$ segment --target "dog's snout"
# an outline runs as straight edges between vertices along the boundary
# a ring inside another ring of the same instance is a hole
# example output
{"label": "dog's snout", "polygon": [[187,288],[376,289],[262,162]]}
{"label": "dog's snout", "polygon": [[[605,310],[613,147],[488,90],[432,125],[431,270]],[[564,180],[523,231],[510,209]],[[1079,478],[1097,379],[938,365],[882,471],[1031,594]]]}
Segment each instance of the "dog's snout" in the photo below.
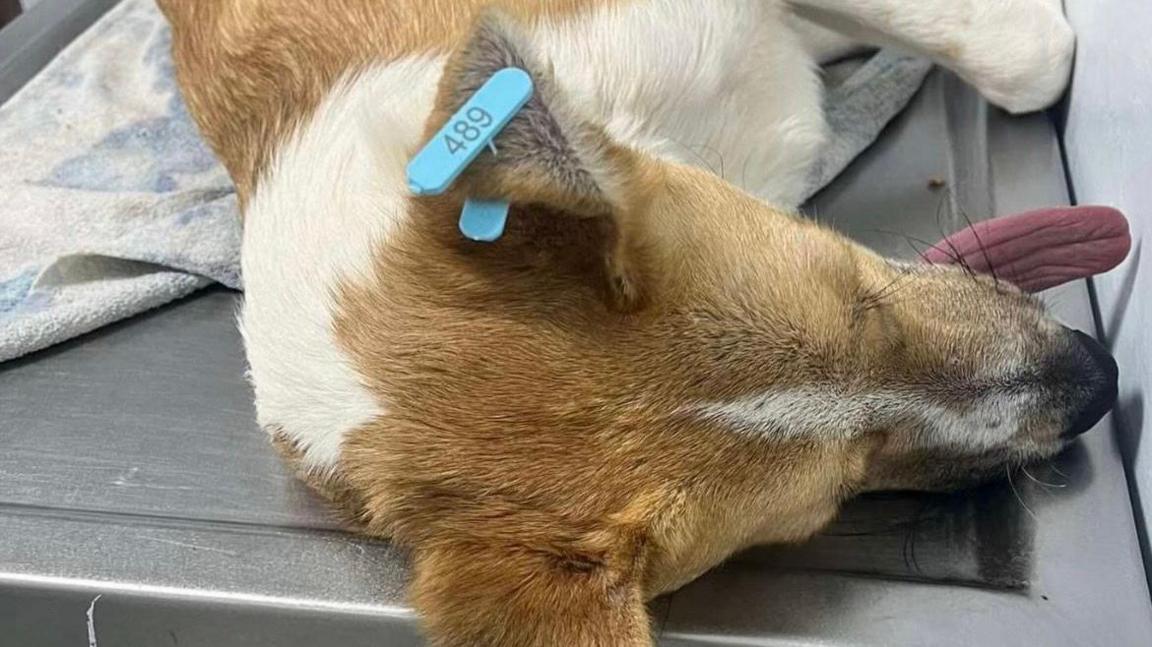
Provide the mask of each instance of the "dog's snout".
{"label": "dog's snout", "polygon": [[1100,343],[1090,336],[1080,331],[1071,331],[1076,345],[1075,355],[1077,368],[1075,374],[1080,387],[1087,396],[1074,415],[1070,425],[1066,432],[1066,436],[1071,437],[1084,433],[1098,422],[1114,405],[1118,389],[1118,369],[1115,359]]}

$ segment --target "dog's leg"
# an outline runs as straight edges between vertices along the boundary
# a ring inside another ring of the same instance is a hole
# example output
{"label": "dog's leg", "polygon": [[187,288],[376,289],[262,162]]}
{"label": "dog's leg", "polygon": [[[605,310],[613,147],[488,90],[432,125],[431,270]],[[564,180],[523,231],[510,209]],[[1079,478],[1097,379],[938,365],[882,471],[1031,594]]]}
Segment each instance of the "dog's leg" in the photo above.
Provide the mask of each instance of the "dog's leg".
{"label": "dog's leg", "polygon": [[410,587],[410,599],[421,612],[431,646],[443,647],[651,647],[653,642],[633,556],[619,550],[619,544],[590,537],[574,543],[569,539],[542,542],[539,538],[513,543],[491,540],[436,543],[434,547],[417,548],[414,552],[414,577]]}
{"label": "dog's leg", "polygon": [[922,54],[953,70],[976,87],[992,102],[1014,112],[1026,112],[1044,108],[1058,99],[1067,84],[1071,69],[1074,44],[1073,32],[1062,14],[1058,0],[789,0],[799,16],[870,44],[899,47]]}

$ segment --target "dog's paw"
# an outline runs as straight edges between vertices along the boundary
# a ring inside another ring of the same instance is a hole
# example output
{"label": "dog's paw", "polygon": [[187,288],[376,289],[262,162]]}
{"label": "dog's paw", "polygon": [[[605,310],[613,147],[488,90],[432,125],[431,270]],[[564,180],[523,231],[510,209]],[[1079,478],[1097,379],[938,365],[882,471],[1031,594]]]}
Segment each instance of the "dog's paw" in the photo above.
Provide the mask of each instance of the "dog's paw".
{"label": "dog's paw", "polygon": [[979,3],[965,38],[960,39],[952,68],[974,86],[991,102],[1013,113],[1024,113],[1044,109],[1060,98],[1069,81],[1075,46],[1074,32],[1057,6],[1034,0],[1011,0]]}

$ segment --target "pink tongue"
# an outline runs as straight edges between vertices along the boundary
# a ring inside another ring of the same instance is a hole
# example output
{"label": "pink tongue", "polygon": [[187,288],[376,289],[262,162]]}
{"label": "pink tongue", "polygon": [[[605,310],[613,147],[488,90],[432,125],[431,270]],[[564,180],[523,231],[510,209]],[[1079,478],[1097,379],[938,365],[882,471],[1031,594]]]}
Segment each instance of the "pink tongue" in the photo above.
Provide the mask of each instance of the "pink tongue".
{"label": "pink tongue", "polygon": [[1113,208],[1098,206],[1073,207],[1042,209],[983,221],[950,236],[922,254],[924,261],[940,264],[954,263],[959,255],[975,272],[990,273],[991,268],[999,278],[1008,280],[1027,292],[1037,292],[1072,280],[1084,278],[1113,269],[1127,256],[1131,242],[1128,224],[1123,214]]}

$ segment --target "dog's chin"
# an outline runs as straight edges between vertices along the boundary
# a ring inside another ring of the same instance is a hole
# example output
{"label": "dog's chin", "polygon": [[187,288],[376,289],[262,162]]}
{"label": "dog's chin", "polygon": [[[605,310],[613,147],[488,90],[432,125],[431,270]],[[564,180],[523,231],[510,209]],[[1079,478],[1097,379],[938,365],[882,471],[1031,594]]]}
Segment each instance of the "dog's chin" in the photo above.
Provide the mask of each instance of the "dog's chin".
{"label": "dog's chin", "polygon": [[1031,448],[1026,452],[1015,447],[996,452],[988,452],[972,455],[953,454],[928,457],[924,454],[888,461],[871,469],[863,491],[914,491],[934,493],[945,493],[977,487],[988,483],[1007,479],[1022,467],[1047,463],[1070,445],[1069,441],[1062,441],[1043,448]]}

